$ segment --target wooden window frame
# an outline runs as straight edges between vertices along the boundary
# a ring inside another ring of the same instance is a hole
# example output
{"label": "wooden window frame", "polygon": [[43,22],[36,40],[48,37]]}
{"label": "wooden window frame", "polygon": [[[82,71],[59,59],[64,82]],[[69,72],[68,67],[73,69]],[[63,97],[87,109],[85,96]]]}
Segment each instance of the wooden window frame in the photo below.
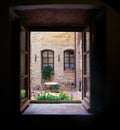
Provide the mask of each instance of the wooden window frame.
{"label": "wooden window frame", "polygon": [[[65,50],[64,53],[64,69],[65,71],[68,70],[74,71],[75,69],[75,56],[74,52],[75,53],[74,50]],[[74,54],[72,58],[74,59],[73,62],[74,63],[71,63],[70,58],[70,52],[73,52],[73,54]],[[68,58],[68,65],[69,67],[67,69],[65,66],[66,62],[65,64],[65,58]],[[70,69],[70,64],[73,64],[74,66],[73,70],[71,67]],[[66,51],[67,52],[69,52],[68,57],[65,56]]]}
{"label": "wooden window frame", "polygon": [[[43,64],[47,64],[48,65],[53,64],[53,70],[54,68],[54,52],[55,51],[46,49],[42,51],[41,54],[41,69],[43,69]],[[43,63],[43,53],[46,52],[47,52],[47,58],[46,56],[47,62],[45,63]],[[53,57],[49,57],[48,55],[50,51],[51,52],[53,53]],[[53,59],[53,63],[49,63],[49,59],[52,58]]]}
{"label": "wooden window frame", "polygon": [[[82,55],[83,59],[83,66],[82,70],[83,72],[83,76],[82,74],[83,78],[82,77],[83,81],[83,92],[82,97],[84,101],[86,108],[89,108],[90,106],[90,98],[91,94],[90,90],[90,39],[89,40],[89,46],[87,50],[87,39],[86,41],[87,36],[87,32],[83,32],[83,50],[82,48],[83,52],[82,53],[83,57]],[[89,94],[89,100],[87,97],[86,92],[90,93]],[[87,60],[87,58],[85,60],[85,57],[88,57],[88,59],[89,61],[85,61]],[[89,33],[89,39],[90,37],[91,39],[90,35]]]}
{"label": "wooden window frame", "polygon": [[[20,64],[20,89],[19,87],[20,91],[20,109],[21,111],[26,107],[29,102],[30,96],[30,91],[29,86],[30,82],[29,84],[30,80],[29,82],[30,77],[28,76],[30,76],[30,72],[29,67],[30,66],[29,61],[29,57],[30,59],[29,54],[30,53],[29,46],[29,39],[28,41],[29,35],[30,35],[28,30],[21,25],[20,28],[20,44],[19,49],[20,47],[19,55],[20,53],[20,60],[19,58]],[[22,99],[21,94],[22,90],[25,90],[26,95],[25,98]],[[23,33],[24,31],[24,38],[22,37],[21,33]],[[24,40],[22,41],[23,38]]]}

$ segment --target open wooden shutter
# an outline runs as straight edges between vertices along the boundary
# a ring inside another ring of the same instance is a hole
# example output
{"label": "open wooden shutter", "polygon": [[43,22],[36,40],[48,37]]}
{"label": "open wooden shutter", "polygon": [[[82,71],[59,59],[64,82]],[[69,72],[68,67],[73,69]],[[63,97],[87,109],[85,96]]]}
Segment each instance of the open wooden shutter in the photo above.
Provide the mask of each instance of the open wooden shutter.
{"label": "open wooden shutter", "polygon": [[20,98],[20,109],[21,111],[25,109],[28,105],[30,101],[30,79],[29,81],[30,77],[30,65],[29,61],[30,63],[29,57],[30,59],[30,54],[29,50],[30,52],[29,44],[30,46],[29,41],[30,41],[29,38],[29,31],[22,26],[20,26],[20,51],[19,50],[20,54],[20,60],[19,58],[20,62],[19,61],[20,65],[20,96],[19,94]]}
{"label": "open wooden shutter", "polygon": [[91,97],[90,90],[90,33],[89,31],[85,31],[84,33],[83,31],[83,47],[82,45],[83,49],[82,47],[83,52],[82,57],[82,68],[83,66],[82,71],[83,71],[82,78],[82,86],[83,84],[82,91],[82,99],[83,99],[82,101],[85,107],[88,109],[90,108],[90,95]]}

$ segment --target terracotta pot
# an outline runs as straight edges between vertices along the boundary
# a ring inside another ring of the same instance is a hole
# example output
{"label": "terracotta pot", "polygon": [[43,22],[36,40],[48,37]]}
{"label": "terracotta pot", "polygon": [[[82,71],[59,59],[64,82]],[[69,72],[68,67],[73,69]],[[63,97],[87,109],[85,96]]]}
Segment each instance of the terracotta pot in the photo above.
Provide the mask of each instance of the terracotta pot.
{"label": "terracotta pot", "polygon": [[59,93],[59,90],[55,89],[54,90],[50,90],[55,93]]}

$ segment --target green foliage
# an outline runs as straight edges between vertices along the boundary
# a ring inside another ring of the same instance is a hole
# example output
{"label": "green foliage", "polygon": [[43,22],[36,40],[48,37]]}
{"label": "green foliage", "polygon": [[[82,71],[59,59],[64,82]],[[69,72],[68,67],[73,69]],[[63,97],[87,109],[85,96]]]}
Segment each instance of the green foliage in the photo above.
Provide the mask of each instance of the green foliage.
{"label": "green foliage", "polygon": [[25,89],[21,89],[20,94],[21,94],[21,98],[24,99],[26,97],[26,93]]}
{"label": "green foliage", "polygon": [[45,92],[41,93],[36,96],[36,99],[39,100],[52,100],[50,101],[56,100],[54,101],[63,100],[72,100],[72,98],[62,91],[61,92],[56,94],[57,93]]}
{"label": "green foliage", "polygon": [[49,66],[45,66],[42,71],[42,79],[49,80],[51,77],[53,73],[53,68],[52,67],[48,65]]}
{"label": "green foliage", "polygon": [[53,90],[58,90],[59,89],[59,85],[52,85],[51,88]]}

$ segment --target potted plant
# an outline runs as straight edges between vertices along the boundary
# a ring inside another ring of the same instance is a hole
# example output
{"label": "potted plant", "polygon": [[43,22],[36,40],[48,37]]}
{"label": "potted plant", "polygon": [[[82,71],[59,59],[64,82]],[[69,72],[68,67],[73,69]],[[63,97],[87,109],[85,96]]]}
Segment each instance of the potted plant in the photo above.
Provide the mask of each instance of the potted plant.
{"label": "potted plant", "polygon": [[59,85],[52,85],[51,87],[51,91],[57,93],[61,92],[59,90]]}

